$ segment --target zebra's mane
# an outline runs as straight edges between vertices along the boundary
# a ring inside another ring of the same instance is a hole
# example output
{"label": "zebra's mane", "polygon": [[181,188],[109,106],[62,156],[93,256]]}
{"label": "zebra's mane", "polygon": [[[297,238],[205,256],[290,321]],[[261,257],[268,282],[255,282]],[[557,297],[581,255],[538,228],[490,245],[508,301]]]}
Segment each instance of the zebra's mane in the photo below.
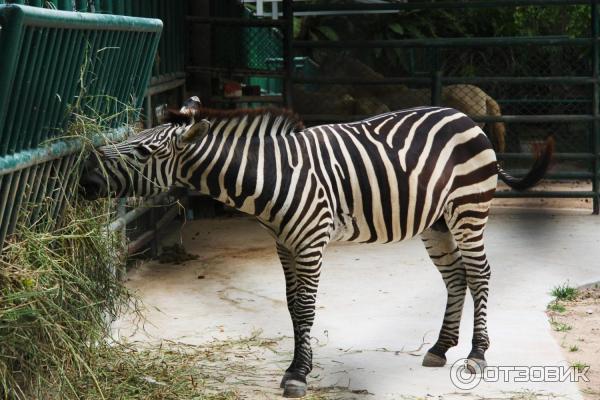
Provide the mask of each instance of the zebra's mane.
{"label": "zebra's mane", "polygon": [[185,112],[169,109],[166,114],[165,123],[182,124],[187,124],[191,123],[192,119],[197,120],[204,118],[207,119],[215,119],[220,120],[238,118],[246,116],[251,117],[266,115],[273,117],[284,117],[287,121],[289,125],[293,126],[294,131],[303,130],[305,125],[297,114],[290,110],[282,108],[269,107],[253,109],[238,109],[230,110],[214,109],[201,107]]}

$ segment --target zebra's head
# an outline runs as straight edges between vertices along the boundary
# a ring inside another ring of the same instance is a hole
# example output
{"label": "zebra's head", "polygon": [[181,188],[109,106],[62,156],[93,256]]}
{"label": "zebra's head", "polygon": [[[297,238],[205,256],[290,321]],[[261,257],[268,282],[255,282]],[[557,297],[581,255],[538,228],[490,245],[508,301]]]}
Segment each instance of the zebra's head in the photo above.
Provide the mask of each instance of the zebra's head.
{"label": "zebra's head", "polygon": [[179,120],[148,129],[120,143],[106,145],[98,148],[96,152],[91,154],[85,162],[82,175],[79,182],[81,196],[88,200],[111,196],[117,197],[140,196],[148,196],[165,190],[175,185],[175,178],[178,156],[182,153],[197,145],[208,133],[210,129],[210,122],[204,119],[198,121],[194,120],[192,111],[200,101],[195,97],[187,100],[177,115]]}

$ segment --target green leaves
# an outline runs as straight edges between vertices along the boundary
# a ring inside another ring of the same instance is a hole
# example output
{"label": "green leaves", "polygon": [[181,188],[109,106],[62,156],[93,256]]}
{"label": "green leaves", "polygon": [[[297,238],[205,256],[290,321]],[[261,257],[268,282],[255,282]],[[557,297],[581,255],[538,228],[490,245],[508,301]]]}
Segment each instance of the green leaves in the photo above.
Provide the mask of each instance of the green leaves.
{"label": "green leaves", "polygon": [[400,23],[395,22],[388,25],[388,29],[389,29],[393,32],[399,35],[403,35],[404,33],[404,29]]}
{"label": "green leaves", "polygon": [[335,41],[339,40],[339,36],[338,35],[331,27],[327,26],[318,26],[314,29],[317,31],[328,40]]}

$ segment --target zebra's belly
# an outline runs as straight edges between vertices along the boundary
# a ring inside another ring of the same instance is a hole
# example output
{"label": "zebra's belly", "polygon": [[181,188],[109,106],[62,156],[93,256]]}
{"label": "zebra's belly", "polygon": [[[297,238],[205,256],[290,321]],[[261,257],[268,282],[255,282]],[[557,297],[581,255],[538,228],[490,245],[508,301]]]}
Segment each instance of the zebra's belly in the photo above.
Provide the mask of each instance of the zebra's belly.
{"label": "zebra's belly", "polygon": [[373,243],[382,244],[407,240],[419,234],[430,226],[425,226],[421,229],[407,229],[407,224],[398,216],[387,221],[383,224],[377,224],[373,221],[383,221],[383,215],[379,216],[381,218],[372,218],[370,224],[365,216],[353,215],[345,213],[338,213],[334,219],[331,241],[337,241],[363,243]]}

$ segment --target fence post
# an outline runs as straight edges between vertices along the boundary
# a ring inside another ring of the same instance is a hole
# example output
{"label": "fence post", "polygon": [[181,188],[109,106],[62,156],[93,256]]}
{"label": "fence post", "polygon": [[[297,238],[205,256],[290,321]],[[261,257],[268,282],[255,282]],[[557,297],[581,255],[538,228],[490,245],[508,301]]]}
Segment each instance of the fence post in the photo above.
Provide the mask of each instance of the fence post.
{"label": "fence post", "polygon": [[600,109],[599,62],[600,30],[598,8],[597,0],[591,0],[591,7],[592,17],[591,15],[593,45],[592,54],[593,93],[593,113],[594,119],[592,123],[592,132],[594,159],[593,160],[593,177],[592,188],[594,192],[593,205],[593,214],[600,214],[600,119]]}
{"label": "fence post", "polygon": [[283,39],[283,69],[284,67],[283,87],[284,103],[287,108],[292,108],[292,98],[291,94],[292,90],[292,77],[294,65],[293,60],[293,50],[292,46],[293,36],[293,5],[292,0],[283,0],[283,17],[285,21]]}
{"label": "fence post", "polygon": [[442,71],[437,70],[432,73],[431,92],[431,106],[441,106],[442,90]]}

